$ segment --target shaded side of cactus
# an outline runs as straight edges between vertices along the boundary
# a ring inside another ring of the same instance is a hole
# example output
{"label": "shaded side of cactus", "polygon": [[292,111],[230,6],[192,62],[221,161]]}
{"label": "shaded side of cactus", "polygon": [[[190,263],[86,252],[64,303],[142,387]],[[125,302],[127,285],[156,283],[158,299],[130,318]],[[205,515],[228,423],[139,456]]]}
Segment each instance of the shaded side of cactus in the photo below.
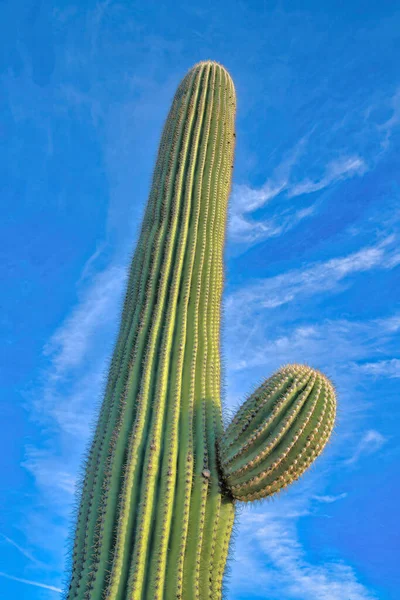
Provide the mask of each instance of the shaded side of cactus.
{"label": "shaded side of cactus", "polygon": [[220,394],[220,311],[223,283],[223,247],[234,150],[235,89],[227,71],[215,62],[205,61],[191,69],[178,88],[163,131],[150,194],[130,272],[119,333],[111,363],[106,390],[87,461],[75,534],[67,600],[195,600],[219,600],[237,500],[251,500],[269,495],[298,476],[321,449],[329,435],[333,420],[334,398],[326,378],[308,368],[292,367],[279,371],[250,397],[224,434]]}

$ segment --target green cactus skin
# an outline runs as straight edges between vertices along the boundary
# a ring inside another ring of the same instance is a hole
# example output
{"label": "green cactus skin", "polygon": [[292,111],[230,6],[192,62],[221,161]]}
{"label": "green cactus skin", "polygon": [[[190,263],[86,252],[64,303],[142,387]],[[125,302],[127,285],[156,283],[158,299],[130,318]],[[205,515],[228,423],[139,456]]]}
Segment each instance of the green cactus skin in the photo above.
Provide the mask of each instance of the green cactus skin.
{"label": "green cactus skin", "polygon": [[[326,440],[327,428],[333,418],[331,389],[320,376],[296,366],[273,377],[247,401],[224,435],[220,393],[220,312],[223,283],[223,254],[228,196],[230,191],[234,149],[235,89],[228,72],[216,62],[206,61],[193,66],[177,89],[162,135],[150,195],[129,275],[119,334],[111,362],[107,386],[87,460],[75,530],[69,587],[65,597],[69,600],[219,600],[234,518],[235,499],[248,500],[272,493],[299,475]],[[291,447],[289,419],[306,423],[297,444]],[[294,388],[285,409],[281,401],[278,413],[272,409],[276,398]],[[268,456],[269,442],[272,432],[284,440]],[[280,463],[273,476],[263,474],[272,457]],[[288,454],[276,459],[282,444]],[[304,436],[316,439],[309,446]]]}
{"label": "green cactus skin", "polygon": [[222,472],[226,483],[235,499],[243,501],[250,501],[267,497],[279,491],[298,478],[322,451],[332,432],[336,411],[335,393],[332,384],[323,374],[306,366],[298,365],[290,365],[282,368],[256,390],[242,406],[224,434],[220,442],[220,456]]}

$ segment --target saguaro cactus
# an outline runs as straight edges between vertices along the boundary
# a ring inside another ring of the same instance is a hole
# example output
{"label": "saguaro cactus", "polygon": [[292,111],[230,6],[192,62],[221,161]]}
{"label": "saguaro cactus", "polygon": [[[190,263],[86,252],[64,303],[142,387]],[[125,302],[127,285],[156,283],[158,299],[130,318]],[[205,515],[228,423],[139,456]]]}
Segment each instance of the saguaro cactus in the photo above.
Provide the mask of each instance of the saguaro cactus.
{"label": "saguaro cactus", "polygon": [[220,398],[220,309],[223,281],[223,246],[234,149],[235,90],[228,72],[218,64],[207,60],[191,69],[178,88],[163,131],[149,199],[130,272],[118,339],[114,350],[107,386],[88,458],[76,528],[67,600],[112,600],[216,600],[221,597],[223,575],[227,557],[236,501],[266,497],[298,477],[323,447],[332,429],[335,407],[333,389],[325,377],[307,367],[291,366],[281,369],[248,399],[224,434]]}

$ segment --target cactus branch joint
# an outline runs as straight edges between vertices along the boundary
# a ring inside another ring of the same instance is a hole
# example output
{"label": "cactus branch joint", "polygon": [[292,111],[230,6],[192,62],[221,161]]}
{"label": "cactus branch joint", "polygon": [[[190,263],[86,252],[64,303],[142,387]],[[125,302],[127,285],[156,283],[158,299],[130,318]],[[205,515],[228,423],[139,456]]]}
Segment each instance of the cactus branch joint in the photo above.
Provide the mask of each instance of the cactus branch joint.
{"label": "cactus branch joint", "polygon": [[65,595],[68,600],[218,600],[221,596],[236,504],[269,497],[297,479],[323,450],[334,425],[336,405],[334,389],[326,376],[304,365],[285,365],[257,389],[242,406],[225,431],[223,426],[220,385],[220,328],[223,285],[223,256],[228,200],[231,184],[235,139],[234,126],[236,103],[234,84],[228,72],[216,62],[206,60],[194,66],[180,82],[163,130],[150,193],[129,275],[119,332],[110,366],[106,389],[86,463],[79,509],[77,513],[68,588]]}

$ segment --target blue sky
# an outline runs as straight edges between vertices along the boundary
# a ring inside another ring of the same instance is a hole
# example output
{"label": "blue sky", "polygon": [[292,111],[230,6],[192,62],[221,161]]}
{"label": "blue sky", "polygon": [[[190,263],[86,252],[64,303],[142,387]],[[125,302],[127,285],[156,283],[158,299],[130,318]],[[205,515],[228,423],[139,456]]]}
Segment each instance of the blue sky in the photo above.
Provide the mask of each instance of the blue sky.
{"label": "blue sky", "polygon": [[323,370],[336,384],[339,406],[337,426],[328,449],[301,481],[275,499],[239,510],[227,600],[396,600],[399,596],[398,548],[400,535],[398,509],[400,337],[400,201],[400,73],[400,12],[393,1],[359,1],[201,2],[50,1],[15,0],[0,6],[1,133],[6,142],[1,151],[2,216],[0,220],[1,252],[1,387],[0,598],[60,599],[75,481],[101,392],[118,323],[127,266],[133,250],[148,191],[161,128],[179,80],[196,61],[210,58],[225,64],[235,81],[238,99],[236,154],[227,246],[223,336],[226,408],[234,409],[260,381],[286,362],[304,362]]}

